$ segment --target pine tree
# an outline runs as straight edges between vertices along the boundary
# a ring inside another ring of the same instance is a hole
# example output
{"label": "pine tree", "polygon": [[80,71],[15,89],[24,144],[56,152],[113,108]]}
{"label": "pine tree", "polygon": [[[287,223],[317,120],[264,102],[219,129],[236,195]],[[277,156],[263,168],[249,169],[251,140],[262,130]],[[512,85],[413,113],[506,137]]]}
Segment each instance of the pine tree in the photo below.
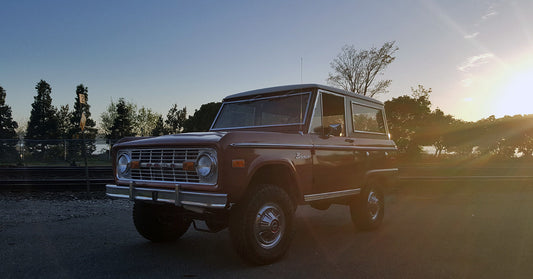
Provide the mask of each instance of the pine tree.
{"label": "pine tree", "polygon": [[9,162],[13,162],[17,155],[17,152],[15,148],[17,144],[17,138],[16,130],[18,127],[18,123],[12,119],[12,112],[10,107],[6,103],[6,93],[4,89],[0,86],[0,161]]}
{"label": "pine tree", "polygon": [[36,84],[37,95],[34,97],[34,101],[32,105],[32,109],[25,139],[30,140],[41,140],[41,142],[33,142],[31,141],[27,142],[27,146],[34,156],[43,157],[45,150],[49,149],[49,142],[42,142],[42,140],[58,139],[59,134],[59,127],[56,112],[56,108],[52,106],[51,87],[46,81],[42,80]]}
{"label": "pine tree", "polygon": [[[96,149],[95,140],[97,134],[96,123],[91,117],[90,106],[88,102],[88,88],[81,84],[79,84],[76,89],[75,96],[75,101],[73,105],[73,111],[70,116],[70,122],[68,136],[72,140],[69,145],[68,152],[69,161],[82,158],[83,150],[85,150],[87,156],[91,154]],[[82,114],[85,115],[86,120],[83,135],[80,125]],[[85,148],[83,145],[82,138],[85,137]],[[80,97],[81,95],[82,102],[80,102]]]}
{"label": "pine tree", "polygon": [[[111,139],[110,137],[115,120],[117,117],[117,102],[112,101],[107,107],[105,111],[100,115],[100,127],[106,136],[106,138]],[[132,125],[135,125],[134,117],[136,114],[137,109],[137,105],[127,101],[122,98],[121,99],[125,106],[126,110],[130,111],[131,117],[131,121]]]}
{"label": "pine tree", "polygon": [[116,116],[110,129],[110,134],[108,135],[108,139],[115,140],[121,139],[121,138],[135,135],[133,131],[133,115],[134,111],[132,111],[131,107],[127,105],[125,100],[122,98],[120,98],[116,105]]}
{"label": "pine tree", "polygon": [[70,109],[68,103],[67,105],[61,105],[59,109],[57,110],[58,126],[59,134],[59,138],[64,139],[68,139],[69,132],[71,128],[70,120],[72,112],[71,114]]}

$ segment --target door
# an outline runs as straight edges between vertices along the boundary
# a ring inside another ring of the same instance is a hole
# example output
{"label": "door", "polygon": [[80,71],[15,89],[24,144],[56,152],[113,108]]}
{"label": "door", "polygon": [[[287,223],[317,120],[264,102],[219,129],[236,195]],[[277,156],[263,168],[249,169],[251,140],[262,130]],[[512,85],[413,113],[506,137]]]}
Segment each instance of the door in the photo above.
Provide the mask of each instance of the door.
{"label": "door", "polygon": [[313,143],[313,181],[312,194],[329,193],[358,188],[358,174],[357,170],[360,163],[360,156],[356,156],[357,152],[354,147],[355,139],[347,136],[346,123],[346,102],[344,96],[322,92],[318,94],[311,124],[310,131]]}

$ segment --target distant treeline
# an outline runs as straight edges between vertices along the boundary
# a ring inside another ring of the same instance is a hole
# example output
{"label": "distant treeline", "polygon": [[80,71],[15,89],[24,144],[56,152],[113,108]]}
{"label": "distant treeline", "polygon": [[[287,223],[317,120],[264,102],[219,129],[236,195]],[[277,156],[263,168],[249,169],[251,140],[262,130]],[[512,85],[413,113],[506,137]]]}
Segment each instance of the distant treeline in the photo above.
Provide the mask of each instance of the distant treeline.
{"label": "distant treeline", "polygon": [[[74,163],[84,157],[90,156],[96,150],[95,141],[98,134],[112,142],[118,139],[129,136],[155,136],[185,132],[200,131],[207,131],[220,107],[221,102],[204,104],[189,117],[186,107],[179,109],[177,104],[172,105],[165,118],[161,115],[144,106],[139,108],[134,104],[122,98],[111,102],[100,118],[100,129],[96,128],[96,122],[91,117],[88,88],[82,84],[78,85],[73,92],[73,103],[71,108],[68,104],[57,107],[52,106],[52,88],[46,81],[42,80],[35,85],[36,93],[27,125],[20,126],[12,117],[11,107],[6,104],[6,91],[0,86],[0,163],[13,163],[25,159],[46,161],[52,158],[66,158],[66,161]],[[19,139],[24,139],[24,153],[17,144]],[[57,140],[69,140],[67,145]]]}
{"label": "distant treeline", "polygon": [[429,97],[431,90],[418,85],[418,88],[414,89],[411,96],[404,95],[385,102],[385,106],[391,135],[398,147],[402,156],[410,160],[421,156],[423,146],[433,146],[435,150],[434,156],[439,157],[467,159],[482,159],[486,162],[493,161],[499,161],[519,158],[523,160],[533,159],[533,115],[524,115],[506,116],[502,118],[497,118],[493,116],[474,122],[467,122],[456,119],[452,115],[447,115],[439,109],[431,111]]}
{"label": "distant treeline", "polygon": [[[25,129],[19,128],[19,124],[12,120],[11,108],[5,103],[6,91],[0,86],[0,140],[0,152],[1,156],[0,161],[12,161],[20,157],[15,141],[9,140],[22,138],[29,141],[25,149],[29,156],[45,159],[47,153],[60,153],[69,161],[79,160],[84,154],[89,155],[95,151],[95,139],[98,134],[111,141],[128,136],[155,136],[187,132],[208,130],[220,107],[220,101],[204,104],[190,116],[187,116],[187,109],[176,104],[172,105],[165,117],[145,107],[140,107],[122,98],[111,102],[104,113],[100,116],[100,129],[96,129],[96,122],[91,117],[88,92],[88,88],[81,84],[74,89],[72,109],[68,104],[57,108],[52,106],[51,87],[46,81],[40,80],[35,87],[37,94],[34,98],[30,118]],[[397,144],[402,158],[411,160],[420,158],[424,146],[434,146],[434,158],[454,158],[469,159],[482,158],[488,160],[533,159],[533,115],[520,115],[497,118],[493,116],[474,122],[465,122],[445,113],[439,109],[432,110],[429,98],[431,90],[420,85],[416,88],[412,88],[411,94],[398,97],[385,102],[385,106],[391,137]],[[66,147],[56,147],[52,144],[35,143],[31,140],[75,140],[84,138],[85,145],[80,141],[74,141]],[[79,123],[83,117],[85,124],[83,134]]]}

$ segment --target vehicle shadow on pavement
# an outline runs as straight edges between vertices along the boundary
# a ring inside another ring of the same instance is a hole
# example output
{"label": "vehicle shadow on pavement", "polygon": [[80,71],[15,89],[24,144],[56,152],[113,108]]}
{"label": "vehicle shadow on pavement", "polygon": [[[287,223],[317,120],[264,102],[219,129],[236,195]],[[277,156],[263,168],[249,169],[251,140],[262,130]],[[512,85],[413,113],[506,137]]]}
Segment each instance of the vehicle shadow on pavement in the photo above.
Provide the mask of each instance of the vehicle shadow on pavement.
{"label": "vehicle shadow on pavement", "polygon": [[[344,206],[333,206],[329,211],[319,211],[306,206],[298,208],[295,220],[296,227],[293,242],[286,256],[277,262],[266,266],[258,266],[250,265],[241,259],[233,249],[228,228],[218,233],[209,233],[197,232],[191,227],[185,235],[177,241],[172,243],[153,243],[138,236],[120,245],[113,246],[111,251],[102,252],[108,257],[112,253],[115,264],[109,264],[110,271],[116,272],[116,266],[129,266],[127,273],[136,274],[166,274],[170,269],[183,276],[204,276],[213,272],[230,275],[237,271],[241,273],[251,272],[258,269],[269,268],[279,269],[288,268],[294,272],[294,268],[303,265],[309,260],[313,262],[326,258],[333,260],[339,256],[349,247],[356,245],[358,237],[363,237],[364,241],[374,237],[373,233],[358,231],[351,222],[348,208]],[[327,261],[322,264],[327,265]]]}

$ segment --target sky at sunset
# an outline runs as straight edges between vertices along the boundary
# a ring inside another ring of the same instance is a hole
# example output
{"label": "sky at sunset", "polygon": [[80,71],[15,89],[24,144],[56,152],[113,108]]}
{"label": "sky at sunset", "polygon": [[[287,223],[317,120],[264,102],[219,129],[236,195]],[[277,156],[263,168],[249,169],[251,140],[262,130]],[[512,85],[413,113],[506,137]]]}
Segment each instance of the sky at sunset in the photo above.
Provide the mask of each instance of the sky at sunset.
{"label": "sky at sunset", "polygon": [[420,85],[433,90],[430,99],[434,107],[463,120],[474,121],[493,115],[533,114],[533,0],[473,0],[332,1],[56,1],[2,0],[0,6],[0,84],[7,92],[7,104],[11,106],[15,120],[24,125],[28,121],[37,82],[42,78],[52,85],[53,105],[73,105],[76,85],[82,83],[89,88],[89,102],[94,119],[98,122],[101,114],[110,102],[121,97],[165,115],[174,103],[187,107],[191,114],[204,103],[219,101],[226,95],[264,87],[302,83],[326,83],[332,60],[346,43],[360,49],[381,46],[384,42],[395,41],[398,47],[397,58],[386,70],[382,78],[393,80],[388,93],[376,97],[382,101],[410,93],[410,88]]}

